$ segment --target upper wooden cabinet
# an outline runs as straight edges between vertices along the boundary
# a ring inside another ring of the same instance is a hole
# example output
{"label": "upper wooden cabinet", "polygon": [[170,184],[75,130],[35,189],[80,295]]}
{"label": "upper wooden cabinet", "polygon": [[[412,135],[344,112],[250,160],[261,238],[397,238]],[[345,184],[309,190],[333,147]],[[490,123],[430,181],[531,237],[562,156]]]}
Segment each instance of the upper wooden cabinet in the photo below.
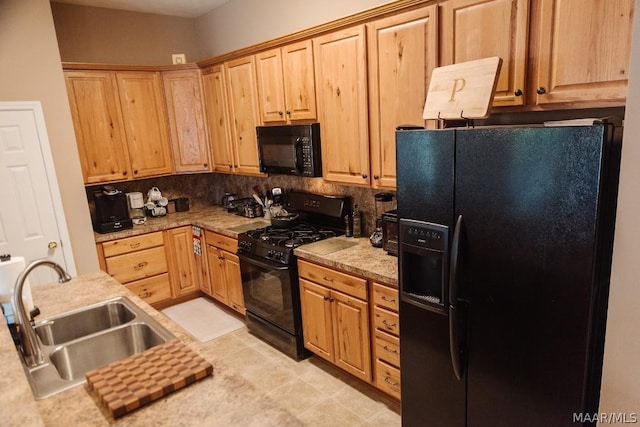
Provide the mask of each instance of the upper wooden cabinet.
{"label": "upper wooden cabinet", "polygon": [[438,55],[437,32],[437,12],[436,5],[431,6],[381,19],[367,24],[368,36],[369,92],[369,113],[371,168],[371,186],[378,188],[396,188],[395,130],[397,126],[409,124],[427,127],[427,123],[422,117],[427,91],[432,70],[437,66]]}
{"label": "upper wooden cabinet", "polygon": [[503,61],[498,81],[493,106],[509,106],[524,105],[527,49],[528,43],[529,0],[448,0],[441,3],[441,66],[495,56],[501,57]]}
{"label": "upper wooden cabinet", "polygon": [[604,103],[611,102],[617,105],[623,105],[626,98],[634,5],[634,0],[610,0],[606,1],[594,0],[540,0],[534,3],[534,31],[537,36],[532,54],[533,81],[530,95],[536,104],[587,102]]}
{"label": "upper wooden cabinet", "polygon": [[323,175],[325,180],[349,184],[369,185],[369,150],[366,55],[365,26],[361,25],[315,38],[313,42],[319,122],[321,127]]}
{"label": "upper wooden cabinet", "polygon": [[212,170],[215,172],[233,172],[233,164],[231,144],[231,129],[227,103],[226,84],[226,79],[223,65],[217,65],[203,71],[203,82],[205,98],[206,114],[210,143],[212,162]]}
{"label": "upper wooden cabinet", "polygon": [[200,70],[195,70],[162,71],[162,75],[169,122],[170,136],[174,162],[176,172],[182,173],[210,171],[209,152],[204,116],[203,99]]}
{"label": "upper wooden cabinet", "polygon": [[164,100],[161,78],[159,72],[116,72],[116,77],[120,102],[123,114],[126,138],[130,157],[133,178],[140,178],[171,173],[174,171],[168,135],[166,106]]}
{"label": "upper wooden cabinet", "polygon": [[312,44],[311,40],[307,40],[257,54],[256,59],[260,110],[263,123],[283,123],[299,120],[316,120],[316,103]]}
{"label": "upper wooden cabinet", "polygon": [[64,73],[66,85],[83,174],[84,183],[88,184],[129,179],[131,175],[130,165],[124,132],[124,128],[117,90],[115,75],[109,72],[97,72],[69,71]]}
{"label": "upper wooden cabinet", "polygon": [[256,78],[255,60],[253,55],[237,59],[225,63],[229,113],[231,126],[232,172],[251,175],[260,175],[259,167],[256,132],[256,128],[260,123]]}

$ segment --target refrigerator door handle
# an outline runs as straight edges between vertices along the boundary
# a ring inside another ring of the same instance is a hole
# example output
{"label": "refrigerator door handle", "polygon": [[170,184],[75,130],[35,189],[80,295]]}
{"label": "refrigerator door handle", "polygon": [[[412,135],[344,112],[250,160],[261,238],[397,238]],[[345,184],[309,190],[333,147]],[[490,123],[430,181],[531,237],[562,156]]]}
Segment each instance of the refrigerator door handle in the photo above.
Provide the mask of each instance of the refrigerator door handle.
{"label": "refrigerator door handle", "polygon": [[452,244],[449,280],[449,330],[450,354],[453,370],[455,375],[458,380],[462,380],[464,373],[463,349],[460,341],[461,337],[461,330],[466,329],[461,327],[461,323],[462,319],[460,315],[461,307],[458,307],[458,293],[457,272],[459,259],[460,245],[460,238],[462,230],[463,219],[462,215],[459,215],[455,226]]}

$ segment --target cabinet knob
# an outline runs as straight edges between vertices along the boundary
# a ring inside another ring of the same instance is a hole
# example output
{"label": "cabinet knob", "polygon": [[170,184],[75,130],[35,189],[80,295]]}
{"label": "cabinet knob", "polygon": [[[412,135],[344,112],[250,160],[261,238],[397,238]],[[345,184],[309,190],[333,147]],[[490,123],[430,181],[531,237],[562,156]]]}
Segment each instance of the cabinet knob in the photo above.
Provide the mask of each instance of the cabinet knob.
{"label": "cabinet knob", "polygon": [[205,168],[208,167],[208,163],[204,163],[203,165]]}
{"label": "cabinet knob", "polygon": [[56,243],[58,242],[52,241],[48,243],[48,249],[52,250],[57,248],[58,244]]}
{"label": "cabinet knob", "polygon": [[134,169],[133,173],[136,174],[138,174],[138,170],[136,169]]}
{"label": "cabinet knob", "polygon": [[523,91],[521,89],[517,89],[514,91],[514,95],[517,96],[521,96],[523,95]]}
{"label": "cabinet knob", "polygon": [[373,176],[374,180],[378,180],[379,178],[379,176],[377,175],[375,175]]}
{"label": "cabinet knob", "polygon": [[228,164],[229,169],[232,169],[232,164]]}
{"label": "cabinet knob", "polygon": [[287,109],[286,113],[289,117],[291,114],[292,113],[288,110]]}
{"label": "cabinet knob", "polygon": [[282,111],[278,111],[279,116],[283,117],[281,116],[283,116],[283,112]]}
{"label": "cabinet knob", "polygon": [[546,91],[544,87],[538,87],[536,90],[537,94],[541,95],[546,93]]}
{"label": "cabinet knob", "polygon": [[362,178],[364,179],[368,178],[368,175],[366,174],[362,174]]}
{"label": "cabinet knob", "polygon": [[123,171],[122,173],[124,177],[125,176],[127,175],[127,171]]}

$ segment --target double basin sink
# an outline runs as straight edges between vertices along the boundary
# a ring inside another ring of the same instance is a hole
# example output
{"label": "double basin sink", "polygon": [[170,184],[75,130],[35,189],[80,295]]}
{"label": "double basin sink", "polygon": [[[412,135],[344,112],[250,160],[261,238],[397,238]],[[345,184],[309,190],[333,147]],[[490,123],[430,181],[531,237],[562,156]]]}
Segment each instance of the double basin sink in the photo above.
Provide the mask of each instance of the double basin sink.
{"label": "double basin sink", "polygon": [[45,359],[44,364],[31,368],[22,363],[35,396],[38,400],[47,397],[85,382],[85,373],[176,338],[160,324],[125,296],[112,299],[36,322],[34,328]]}

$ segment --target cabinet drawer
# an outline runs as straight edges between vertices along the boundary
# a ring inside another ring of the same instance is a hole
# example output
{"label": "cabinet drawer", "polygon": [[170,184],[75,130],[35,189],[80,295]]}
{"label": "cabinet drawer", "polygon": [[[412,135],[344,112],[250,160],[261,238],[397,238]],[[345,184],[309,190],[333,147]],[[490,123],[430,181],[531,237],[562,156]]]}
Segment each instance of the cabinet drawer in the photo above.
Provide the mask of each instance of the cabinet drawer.
{"label": "cabinet drawer", "polygon": [[399,336],[399,318],[398,314],[382,308],[375,306],[374,309],[374,320],[375,328],[382,330],[394,335]]}
{"label": "cabinet drawer", "polygon": [[128,283],[126,286],[129,290],[145,301],[150,304],[166,300],[171,298],[171,287],[168,272],[160,275],[147,278]]}
{"label": "cabinet drawer", "polygon": [[146,249],[163,245],[163,236],[162,232],[155,232],[107,242],[102,243],[105,258],[128,253],[144,249]]}
{"label": "cabinet drawer", "polygon": [[399,307],[398,300],[398,289],[376,283],[373,283],[373,298],[374,304],[384,307],[392,311],[398,312]]}
{"label": "cabinet drawer", "polygon": [[306,262],[299,259],[298,264],[300,277],[345,293],[347,294],[366,301],[367,299],[367,284],[366,280],[330,269]]}
{"label": "cabinet drawer", "polygon": [[400,400],[400,393],[401,389],[400,380],[400,370],[380,360],[376,360],[376,386],[383,391]]}
{"label": "cabinet drawer", "polygon": [[386,333],[382,331],[376,330],[375,335],[375,354],[377,358],[386,362],[396,367],[400,367],[400,353],[399,338]]}
{"label": "cabinet drawer", "polygon": [[107,272],[115,279],[124,284],[133,281],[153,276],[167,272],[167,265],[164,247],[156,247],[113,257],[106,259]]}
{"label": "cabinet drawer", "polygon": [[221,249],[234,253],[237,251],[237,239],[231,238],[220,234],[205,230],[205,236],[207,244],[215,246]]}

